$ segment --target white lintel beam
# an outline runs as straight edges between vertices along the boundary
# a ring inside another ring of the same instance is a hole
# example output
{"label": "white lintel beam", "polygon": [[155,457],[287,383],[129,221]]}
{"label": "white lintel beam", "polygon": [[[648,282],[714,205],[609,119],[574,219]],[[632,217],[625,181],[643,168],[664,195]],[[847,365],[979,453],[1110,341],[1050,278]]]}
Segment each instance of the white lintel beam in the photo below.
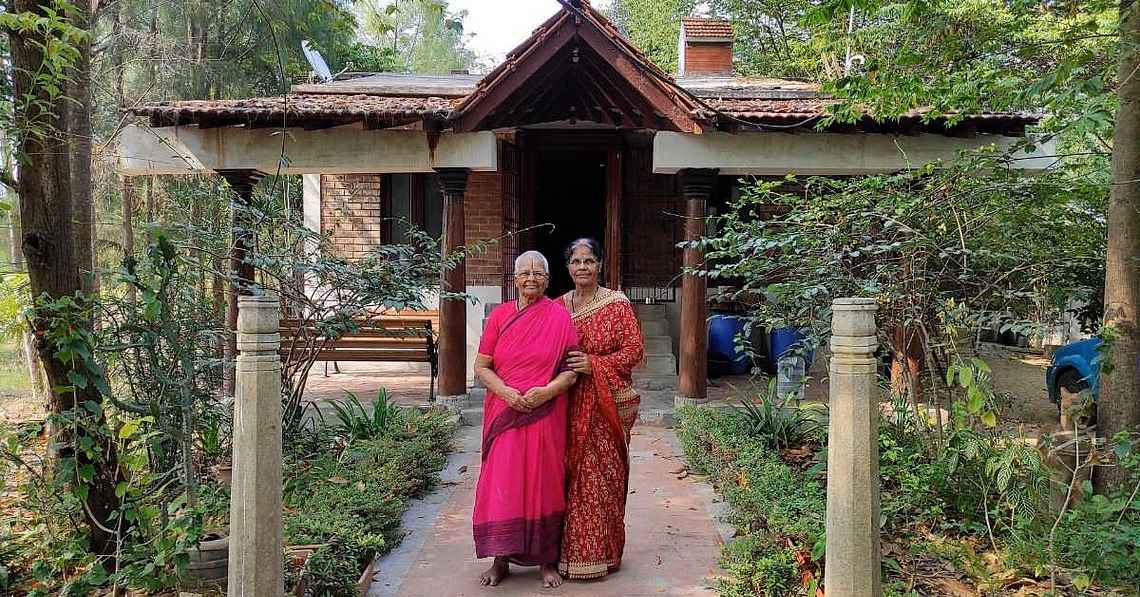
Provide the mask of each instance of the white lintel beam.
{"label": "white lintel beam", "polygon": [[[822,175],[860,175],[893,172],[941,159],[953,159],[960,151],[992,145],[1004,150],[1011,147],[1020,139],[997,135],[978,135],[972,138],[958,138],[935,134],[908,136],[876,134],[798,133],[766,132],[734,134],[714,132],[699,135],[659,131],[654,139],[653,172],[659,174],[674,174],[683,169],[719,169],[721,175],[785,175],[791,173],[807,176]],[[1023,170],[1040,171],[1050,166],[1055,149],[1052,141],[1038,146],[1032,156],[1019,151],[1015,165]]]}
{"label": "white lintel beam", "polygon": [[493,132],[441,133],[433,152],[429,146],[427,132],[414,130],[365,130],[354,126],[316,130],[225,127],[202,129],[193,126],[152,128],[141,126],[128,126],[119,134],[117,147],[119,171],[126,176],[186,174],[227,170],[256,170],[267,173],[301,174],[404,173],[433,171],[440,168],[465,168],[475,171],[497,171],[497,144]]}

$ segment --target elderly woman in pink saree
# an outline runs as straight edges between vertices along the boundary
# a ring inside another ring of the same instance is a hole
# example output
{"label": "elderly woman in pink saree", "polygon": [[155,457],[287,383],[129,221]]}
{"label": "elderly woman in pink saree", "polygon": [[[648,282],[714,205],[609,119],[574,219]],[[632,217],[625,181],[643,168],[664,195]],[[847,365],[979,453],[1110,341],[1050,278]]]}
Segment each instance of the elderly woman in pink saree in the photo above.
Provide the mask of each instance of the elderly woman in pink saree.
{"label": "elderly woman in pink saree", "polygon": [[567,353],[578,348],[576,332],[566,308],[544,296],[549,277],[549,263],[539,252],[531,251],[521,254],[515,265],[515,282],[520,294],[518,300],[498,306],[489,317],[480,344],[474,369],[487,388],[484,409],[482,460],[473,515],[473,530],[477,558],[494,557],[494,563],[480,578],[482,585],[495,586],[509,574],[509,564],[542,567],[543,587],[558,587],[562,581],[557,570],[565,509],[566,473],[565,467],[568,405],[566,393],[577,377],[566,365]]}

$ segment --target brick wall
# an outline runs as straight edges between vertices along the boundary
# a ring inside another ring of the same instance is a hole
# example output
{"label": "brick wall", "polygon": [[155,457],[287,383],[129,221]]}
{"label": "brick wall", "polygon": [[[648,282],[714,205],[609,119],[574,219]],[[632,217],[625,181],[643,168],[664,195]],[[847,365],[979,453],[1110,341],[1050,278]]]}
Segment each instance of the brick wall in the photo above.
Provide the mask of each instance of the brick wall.
{"label": "brick wall", "polygon": [[[331,235],[334,245],[341,254],[350,260],[364,257],[382,242],[383,217],[381,184],[382,175],[322,175],[321,180],[321,231]],[[474,172],[470,175],[464,204],[465,234],[467,242],[498,239],[503,233],[500,175],[496,172]],[[467,284],[498,286],[502,284],[502,254],[500,246],[496,244],[483,253],[469,258],[466,265]]]}
{"label": "brick wall", "polygon": [[[472,172],[469,177],[464,205],[465,235],[468,244],[475,241],[497,239],[503,234],[501,185],[501,175],[496,172]],[[488,248],[486,253],[468,258],[466,265],[467,284],[472,285],[500,286],[502,282],[502,254],[500,245],[497,244]]]}
{"label": "brick wall", "polygon": [[351,260],[363,257],[382,242],[382,200],[381,186],[382,174],[355,174],[351,175],[321,175],[321,223],[322,233],[330,234],[335,247],[345,257]]}
{"label": "brick wall", "polygon": [[733,70],[732,42],[688,42],[685,52],[685,76],[716,74],[732,74]]}

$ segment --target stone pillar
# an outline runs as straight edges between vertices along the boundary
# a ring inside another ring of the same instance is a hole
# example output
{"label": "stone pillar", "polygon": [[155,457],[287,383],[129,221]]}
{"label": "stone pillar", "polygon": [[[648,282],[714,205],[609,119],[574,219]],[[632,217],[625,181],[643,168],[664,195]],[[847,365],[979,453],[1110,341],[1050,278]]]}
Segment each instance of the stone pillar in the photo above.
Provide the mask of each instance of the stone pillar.
{"label": "stone pillar", "polygon": [[282,476],[282,438],[281,373],[278,298],[269,296],[242,296],[239,300],[237,375],[233,432],[233,469],[230,518],[228,595],[249,597],[280,594],[283,585]]}
{"label": "stone pillar", "polygon": [[831,345],[827,485],[825,588],[828,594],[846,597],[876,597],[880,595],[880,495],[878,461],[878,388],[874,353],[877,345],[875,317],[877,307],[873,299],[841,298],[834,301]]}
{"label": "stone pillar", "polygon": [[[705,277],[685,273],[682,278],[680,335],[679,344],[679,383],[674,405],[697,404],[707,401],[707,341],[708,309]],[[707,204],[715,186],[717,169],[686,169],[679,173],[682,190],[686,205],[685,241],[694,241],[704,236]],[[704,269],[704,252],[691,248],[685,248],[683,262],[686,271]]]}
{"label": "stone pillar", "polygon": [[[441,300],[439,309],[440,325],[438,353],[439,365],[439,404],[450,406],[461,406],[466,400],[466,303],[461,300]],[[464,200],[469,170],[460,168],[437,169],[444,198],[443,237],[443,252],[448,255],[465,245]],[[442,291],[462,293],[466,291],[465,263],[461,262],[443,274],[441,285]]]}

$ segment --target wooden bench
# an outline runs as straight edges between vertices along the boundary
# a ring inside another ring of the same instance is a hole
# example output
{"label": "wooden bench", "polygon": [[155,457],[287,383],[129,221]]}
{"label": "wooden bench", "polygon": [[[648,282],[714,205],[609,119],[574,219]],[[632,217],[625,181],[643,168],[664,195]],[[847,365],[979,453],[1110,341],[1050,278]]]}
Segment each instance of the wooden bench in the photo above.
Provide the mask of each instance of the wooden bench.
{"label": "wooden bench", "polygon": [[402,312],[384,312],[355,322],[359,329],[347,332],[338,338],[324,337],[311,322],[302,328],[300,322],[294,319],[281,319],[280,330],[283,354],[289,351],[295,340],[300,343],[312,342],[318,347],[315,360],[327,362],[421,362],[430,364],[430,400],[434,400],[435,385],[438,374],[437,334],[439,327],[438,311],[406,311]]}

